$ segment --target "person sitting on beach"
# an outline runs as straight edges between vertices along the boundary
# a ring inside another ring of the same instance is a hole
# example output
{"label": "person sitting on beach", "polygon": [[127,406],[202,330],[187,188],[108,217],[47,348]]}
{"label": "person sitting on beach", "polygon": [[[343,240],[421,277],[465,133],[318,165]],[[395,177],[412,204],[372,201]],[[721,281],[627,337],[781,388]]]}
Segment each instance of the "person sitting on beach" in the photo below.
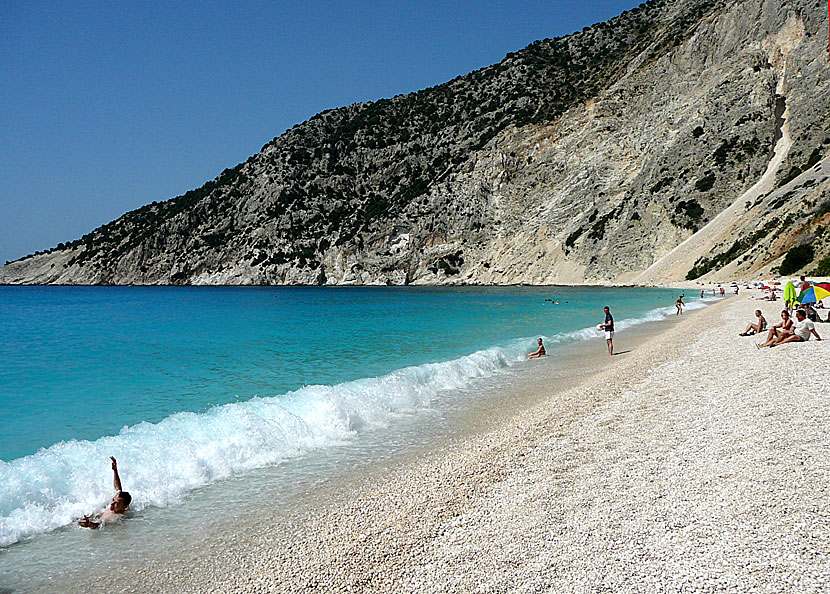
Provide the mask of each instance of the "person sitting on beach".
{"label": "person sitting on beach", "polygon": [[546,352],[545,348],[543,344],[543,339],[539,337],[538,341],[538,349],[534,352],[528,355],[528,359],[538,358],[546,356]]}
{"label": "person sitting on beach", "polygon": [[680,295],[675,302],[675,305],[677,310],[676,315],[682,315],[682,309],[684,305],[683,298],[685,294]]}
{"label": "person sitting on beach", "polygon": [[756,310],[755,314],[758,319],[758,323],[752,323],[748,324],[747,328],[743,332],[738,335],[743,336],[750,336],[761,332],[767,329],[767,322],[760,310]]}
{"label": "person sitting on beach", "polygon": [[781,313],[782,321],[771,328],[768,335],[766,343],[758,346],[763,347],[770,346],[777,340],[785,336],[792,334],[794,324],[788,312],[785,308]]}
{"label": "person sitting on beach", "polygon": [[605,336],[608,348],[609,355],[613,356],[614,319],[610,312],[610,308],[606,305],[604,308],[605,318],[605,322],[597,327],[600,329],[605,331]]}
{"label": "person sitting on beach", "polygon": [[796,311],[796,321],[792,333],[782,337],[768,346],[772,347],[791,342],[801,342],[808,341],[811,334],[816,336],[816,339],[820,341],[821,338],[815,329],[814,323],[806,318],[806,312],[802,309]]}
{"label": "person sitting on beach", "polygon": [[112,463],[112,469],[114,474],[113,483],[116,492],[113,497],[108,508],[99,514],[89,515],[85,515],[82,520],[78,522],[79,526],[94,529],[96,529],[103,524],[118,520],[125,512],[129,510],[129,505],[132,499],[130,494],[122,489],[121,483],[117,467],[117,462],[115,458],[110,456]]}

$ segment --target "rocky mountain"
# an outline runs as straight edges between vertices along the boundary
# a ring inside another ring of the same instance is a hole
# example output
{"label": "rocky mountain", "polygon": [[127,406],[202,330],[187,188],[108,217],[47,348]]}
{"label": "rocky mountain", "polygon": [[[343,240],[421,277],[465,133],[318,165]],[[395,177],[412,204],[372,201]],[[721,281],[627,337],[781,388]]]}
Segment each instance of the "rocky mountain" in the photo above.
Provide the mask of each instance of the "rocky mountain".
{"label": "rocky mountain", "polygon": [[830,92],[827,9],[823,0],[650,0],[635,9],[566,37],[538,41],[490,66],[424,91],[322,112],[266,144],[256,155],[182,196],[141,207],[75,240],[0,267],[0,282],[86,284],[497,284],[516,283],[667,282],[689,278],[722,278],[814,269],[830,271]]}

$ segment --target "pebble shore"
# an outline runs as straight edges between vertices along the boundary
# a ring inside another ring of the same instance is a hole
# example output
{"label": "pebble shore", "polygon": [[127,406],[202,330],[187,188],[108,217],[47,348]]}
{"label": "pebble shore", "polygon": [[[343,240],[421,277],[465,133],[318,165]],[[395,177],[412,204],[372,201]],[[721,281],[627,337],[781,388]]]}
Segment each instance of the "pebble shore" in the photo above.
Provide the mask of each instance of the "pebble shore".
{"label": "pebble shore", "polygon": [[[121,571],[116,585],[125,592],[468,592],[485,593],[522,592],[761,592],[822,593],[830,591],[830,369],[830,341],[814,341],[758,351],[753,337],[738,337],[757,307],[775,324],[781,304],[752,300],[746,292],[691,315],[623,355],[581,383],[508,420],[499,427],[401,465],[326,504],[312,506],[302,517],[263,522],[204,549],[202,556],[153,567],[137,567],[126,582]],[[104,578],[85,585],[89,591],[110,590],[117,580]],[[830,324],[817,324],[817,331],[830,340]]]}

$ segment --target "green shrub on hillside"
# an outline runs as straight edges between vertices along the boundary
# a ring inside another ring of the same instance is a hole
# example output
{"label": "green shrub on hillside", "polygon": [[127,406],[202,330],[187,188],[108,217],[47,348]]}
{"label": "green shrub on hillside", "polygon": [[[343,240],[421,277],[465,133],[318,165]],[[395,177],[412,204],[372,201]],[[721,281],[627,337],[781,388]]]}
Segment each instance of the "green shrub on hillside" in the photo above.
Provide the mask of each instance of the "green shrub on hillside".
{"label": "green shrub on hillside", "polygon": [[783,275],[790,275],[800,270],[812,262],[814,258],[814,249],[812,245],[808,244],[803,244],[791,248],[784,258],[779,268],[779,273]]}
{"label": "green shrub on hillside", "polygon": [[830,276],[830,254],[818,261],[816,268],[812,270],[810,274],[817,276],[826,277]]}

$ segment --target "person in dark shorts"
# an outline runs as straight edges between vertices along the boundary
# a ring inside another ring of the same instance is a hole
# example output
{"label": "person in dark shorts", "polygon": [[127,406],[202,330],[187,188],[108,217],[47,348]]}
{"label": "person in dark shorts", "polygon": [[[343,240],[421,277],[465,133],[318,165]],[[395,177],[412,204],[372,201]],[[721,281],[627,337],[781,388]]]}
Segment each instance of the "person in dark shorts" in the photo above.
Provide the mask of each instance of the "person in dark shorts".
{"label": "person in dark shorts", "polygon": [[610,312],[610,308],[606,305],[604,308],[605,318],[605,322],[599,325],[600,329],[604,330],[609,355],[613,355],[614,320]]}

